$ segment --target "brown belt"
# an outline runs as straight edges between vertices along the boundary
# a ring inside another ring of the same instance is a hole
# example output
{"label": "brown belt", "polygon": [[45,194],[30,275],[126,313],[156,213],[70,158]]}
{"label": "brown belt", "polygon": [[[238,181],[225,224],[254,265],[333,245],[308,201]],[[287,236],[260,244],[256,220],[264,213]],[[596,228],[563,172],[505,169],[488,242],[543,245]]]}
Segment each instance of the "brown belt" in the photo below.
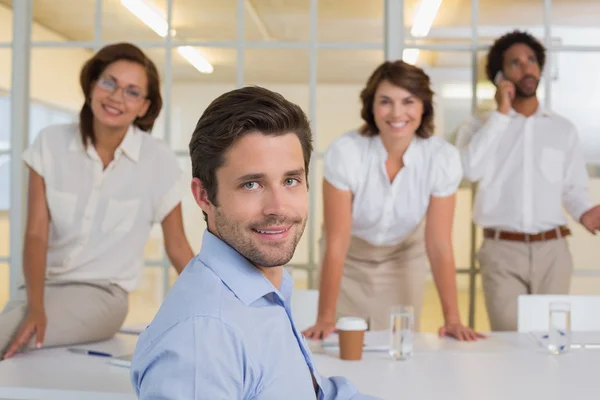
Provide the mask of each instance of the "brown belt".
{"label": "brown belt", "polygon": [[500,231],[489,228],[484,228],[484,237],[487,238],[503,240],[525,242],[529,242],[546,241],[568,236],[572,233],[570,231],[566,226],[561,226],[555,229],[535,234],[529,234],[517,232]]}

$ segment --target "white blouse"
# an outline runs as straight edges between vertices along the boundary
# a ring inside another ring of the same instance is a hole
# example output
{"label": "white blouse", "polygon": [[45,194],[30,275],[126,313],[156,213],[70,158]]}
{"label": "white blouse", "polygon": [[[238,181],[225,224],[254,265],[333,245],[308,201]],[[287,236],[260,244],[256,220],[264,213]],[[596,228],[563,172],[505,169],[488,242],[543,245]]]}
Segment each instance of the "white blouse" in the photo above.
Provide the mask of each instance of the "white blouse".
{"label": "white blouse", "polygon": [[165,143],[132,126],[115,152],[115,159],[103,171],[103,164],[93,145],[84,147],[77,124],[50,126],[41,132],[32,145],[23,154],[24,162],[44,178],[47,199],[50,215],[50,225],[46,273],[46,278],[51,281],[109,281],[118,285],[128,292],[135,290],[140,278],[144,261],[144,248],[153,224],[159,223],[181,202],[187,183],[175,156]]}
{"label": "white blouse", "polygon": [[462,178],[462,167],[458,150],[442,138],[435,136],[425,139],[415,136],[403,157],[404,165],[391,184],[384,165],[388,155],[379,135],[371,137],[364,136],[355,131],[351,131],[336,139],[326,150],[324,164],[324,178],[337,189],[353,192],[352,217],[352,234],[377,246],[395,245],[401,242],[411,234],[422,221],[427,211],[431,196],[440,197],[450,196],[456,192]]}

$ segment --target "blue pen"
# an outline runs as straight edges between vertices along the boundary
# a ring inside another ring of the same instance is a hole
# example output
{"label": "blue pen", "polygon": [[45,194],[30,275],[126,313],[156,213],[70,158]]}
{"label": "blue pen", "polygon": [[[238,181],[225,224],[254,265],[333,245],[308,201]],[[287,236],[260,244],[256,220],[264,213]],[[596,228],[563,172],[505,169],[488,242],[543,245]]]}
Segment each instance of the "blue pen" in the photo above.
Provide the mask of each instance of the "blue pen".
{"label": "blue pen", "polygon": [[68,350],[74,353],[80,354],[84,354],[88,355],[106,357],[112,357],[112,354],[104,352],[91,350],[76,348],[68,348]]}

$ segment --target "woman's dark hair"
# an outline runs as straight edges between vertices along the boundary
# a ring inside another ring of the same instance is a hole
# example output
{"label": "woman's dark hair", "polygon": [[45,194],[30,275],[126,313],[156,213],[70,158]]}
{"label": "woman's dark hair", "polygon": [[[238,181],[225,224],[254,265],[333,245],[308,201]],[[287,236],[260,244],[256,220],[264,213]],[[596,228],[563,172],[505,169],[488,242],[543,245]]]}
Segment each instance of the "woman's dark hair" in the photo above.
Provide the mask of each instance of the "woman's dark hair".
{"label": "woman's dark hair", "polygon": [[146,71],[148,83],[146,99],[151,103],[145,115],[134,120],[133,124],[143,131],[149,132],[152,128],[162,108],[162,97],[160,91],[160,82],[158,70],[153,62],[137,47],[129,43],[117,43],[105,46],[101,49],[90,59],[86,62],[81,71],[80,78],[80,85],[83,91],[85,100],[79,115],[79,122],[83,143],[87,146],[88,140],[95,143],[95,136],[93,130],[93,115],[90,103],[91,92],[94,84],[105,69],[111,64],[117,61],[124,60],[136,63],[142,66]]}

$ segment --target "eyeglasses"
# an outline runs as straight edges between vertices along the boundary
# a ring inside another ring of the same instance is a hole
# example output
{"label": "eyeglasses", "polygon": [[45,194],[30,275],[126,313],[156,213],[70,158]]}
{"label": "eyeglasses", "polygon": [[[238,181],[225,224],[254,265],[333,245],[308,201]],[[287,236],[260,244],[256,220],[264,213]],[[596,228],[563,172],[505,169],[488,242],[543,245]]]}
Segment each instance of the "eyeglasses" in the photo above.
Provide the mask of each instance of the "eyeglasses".
{"label": "eyeglasses", "polygon": [[114,94],[118,89],[122,89],[123,95],[126,101],[134,102],[138,102],[145,98],[146,98],[139,90],[133,87],[128,86],[124,87],[119,86],[114,80],[109,78],[102,77],[98,80],[97,85],[98,87],[112,94]]}

